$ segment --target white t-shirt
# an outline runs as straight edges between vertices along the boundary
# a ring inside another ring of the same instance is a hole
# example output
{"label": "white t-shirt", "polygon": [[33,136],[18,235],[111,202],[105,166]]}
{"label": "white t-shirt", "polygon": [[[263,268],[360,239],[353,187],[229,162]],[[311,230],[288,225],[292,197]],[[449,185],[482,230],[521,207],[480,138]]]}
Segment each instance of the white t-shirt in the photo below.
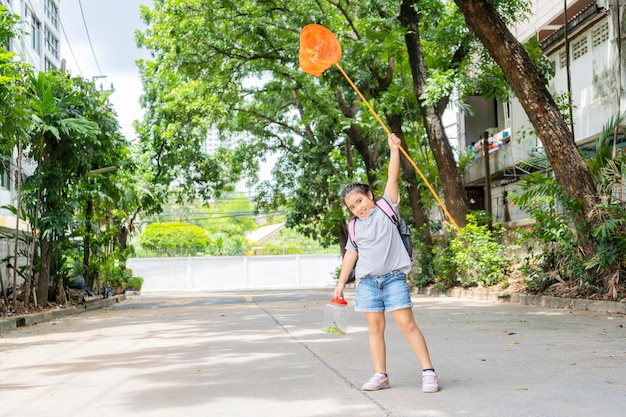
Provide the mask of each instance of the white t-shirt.
{"label": "white t-shirt", "polygon": [[[355,269],[356,281],[370,274],[379,275],[398,270],[406,274],[411,270],[411,261],[397,229],[397,225],[392,222],[382,209],[377,206],[370,210],[368,217],[355,219],[354,233],[357,250],[349,238],[346,246],[346,250],[358,251],[358,259]],[[398,204],[392,205],[386,191],[383,197],[398,213]]]}

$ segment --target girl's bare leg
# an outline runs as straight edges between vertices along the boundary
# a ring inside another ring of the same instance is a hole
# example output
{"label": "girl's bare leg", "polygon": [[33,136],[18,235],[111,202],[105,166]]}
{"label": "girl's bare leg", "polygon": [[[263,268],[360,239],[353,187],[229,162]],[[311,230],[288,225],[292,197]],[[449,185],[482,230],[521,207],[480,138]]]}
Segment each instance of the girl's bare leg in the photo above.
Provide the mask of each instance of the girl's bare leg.
{"label": "girl's bare leg", "polygon": [[383,312],[378,313],[364,313],[368,325],[369,335],[369,344],[375,372],[387,373],[386,366],[386,349],[384,333],[385,331],[385,316]]}
{"label": "girl's bare leg", "polygon": [[[416,323],[411,308],[406,308],[393,311],[391,314],[398,327],[404,335],[421,365],[423,369],[433,369],[426,342],[421,331]],[[371,329],[370,331],[370,344],[371,342]]]}

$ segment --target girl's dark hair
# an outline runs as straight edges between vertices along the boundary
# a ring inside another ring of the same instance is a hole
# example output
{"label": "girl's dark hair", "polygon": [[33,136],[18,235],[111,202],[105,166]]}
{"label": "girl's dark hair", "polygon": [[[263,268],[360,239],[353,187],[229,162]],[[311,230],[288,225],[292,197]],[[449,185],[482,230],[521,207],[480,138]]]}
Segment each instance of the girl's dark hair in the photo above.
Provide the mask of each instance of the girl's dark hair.
{"label": "girl's dark hair", "polygon": [[365,195],[368,195],[366,194],[372,190],[368,184],[360,183],[353,183],[348,185],[341,191],[341,198],[343,203],[345,204],[345,197],[350,193],[356,190]]}

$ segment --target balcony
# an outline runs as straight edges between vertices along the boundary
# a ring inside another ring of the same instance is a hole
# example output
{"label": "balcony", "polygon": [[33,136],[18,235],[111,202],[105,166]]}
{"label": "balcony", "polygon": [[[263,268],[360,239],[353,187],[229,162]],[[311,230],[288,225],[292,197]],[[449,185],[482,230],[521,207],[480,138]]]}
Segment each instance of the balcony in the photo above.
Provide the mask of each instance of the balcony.
{"label": "balcony", "polygon": [[[545,170],[550,166],[546,158],[542,146],[537,146],[535,138],[529,138],[521,141],[513,140],[509,128],[493,135],[489,141],[489,157],[485,159],[485,153],[482,145],[475,146],[469,151],[473,153],[473,158],[464,170],[464,186],[470,187],[484,186],[486,177],[488,172],[493,185],[497,185],[516,181],[522,176],[531,172]],[[489,163],[488,171],[486,165],[487,159]]]}

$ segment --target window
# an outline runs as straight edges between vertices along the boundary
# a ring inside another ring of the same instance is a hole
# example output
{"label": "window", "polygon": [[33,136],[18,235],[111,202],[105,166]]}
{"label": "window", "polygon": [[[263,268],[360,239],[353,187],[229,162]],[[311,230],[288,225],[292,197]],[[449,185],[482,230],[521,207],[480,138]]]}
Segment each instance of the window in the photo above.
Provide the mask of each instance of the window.
{"label": "window", "polygon": [[31,46],[37,53],[41,53],[41,23],[34,14],[30,13],[31,19]]}
{"label": "window", "polygon": [[2,164],[0,164],[0,188],[3,188],[9,190],[11,189],[10,184],[9,174],[9,170]]}
{"label": "window", "polygon": [[567,57],[565,49],[559,53],[559,64],[561,69],[567,67]]}
{"label": "window", "polygon": [[592,30],[592,48],[595,48],[607,41],[609,37],[608,22],[606,22],[598,26]]}
{"label": "window", "polygon": [[45,8],[45,13],[48,18],[54,27],[57,29],[59,28],[59,18],[58,7],[53,0],[46,0],[44,8]]}
{"label": "window", "polygon": [[581,57],[585,54],[586,54],[588,50],[588,44],[586,35],[579,40],[573,43],[572,48],[572,54],[573,60],[575,60]]}
{"label": "window", "polygon": [[58,59],[59,57],[59,42],[55,35],[52,32],[48,27],[46,27],[45,34],[46,48],[51,54],[53,56]]}
{"label": "window", "polygon": [[56,70],[57,68],[46,56],[45,61],[45,66],[44,70],[47,71]]}

